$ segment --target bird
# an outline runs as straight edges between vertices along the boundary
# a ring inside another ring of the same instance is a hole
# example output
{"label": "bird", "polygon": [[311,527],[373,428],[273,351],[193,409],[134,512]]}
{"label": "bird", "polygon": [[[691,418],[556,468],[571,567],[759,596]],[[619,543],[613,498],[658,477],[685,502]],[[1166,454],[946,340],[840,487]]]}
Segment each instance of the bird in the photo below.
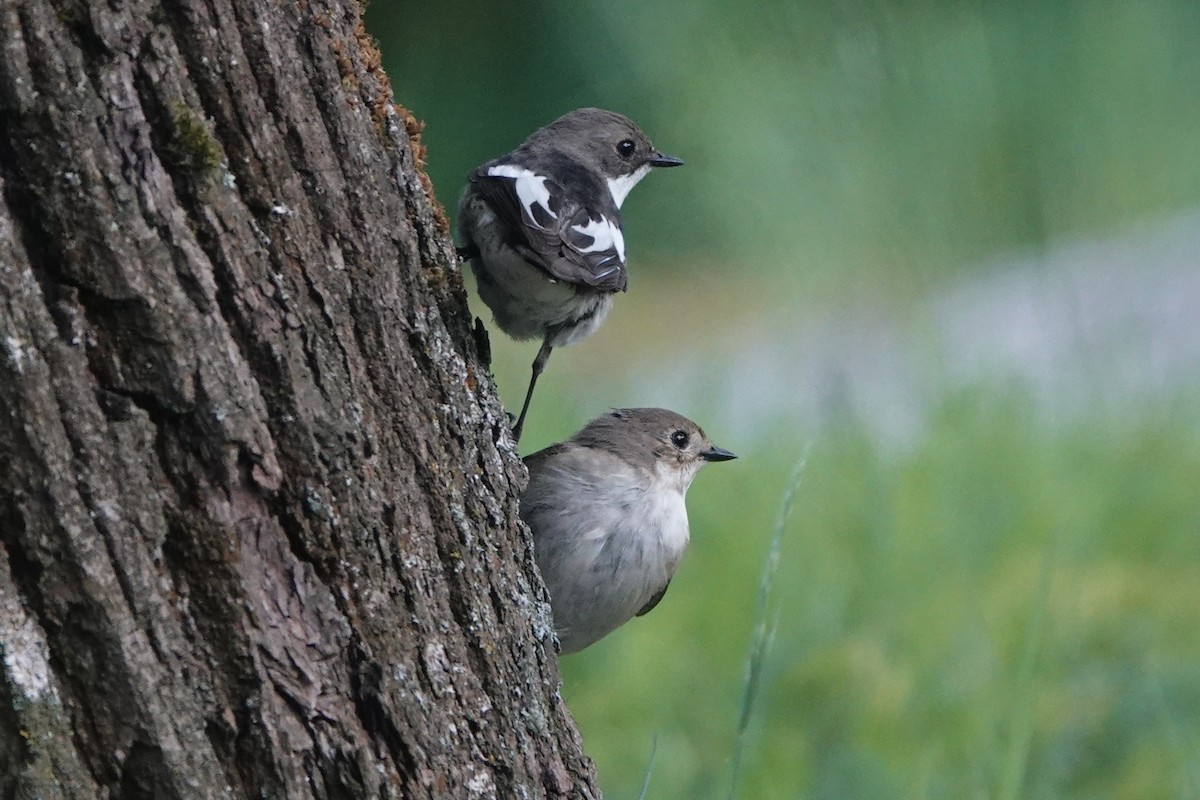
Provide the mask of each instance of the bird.
{"label": "bird", "polygon": [[520,498],[519,514],[532,533],[536,561],[549,594],[555,631],[563,654],[584,649],[634,617],[648,613],[662,600],[687,548],[690,536],[684,496],[696,474],[706,463],[733,460],[736,454],[713,444],[697,424],[675,412],[659,408],[615,409],[593,420],[566,441],[553,445],[524,458],[530,479]]}
{"label": "bird", "polygon": [[626,251],[620,207],[631,190],[652,168],[680,166],[683,160],[659,151],[633,121],[619,113],[597,108],[582,108],[568,113],[534,132],[514,150],[472,170],[460,199],[457,222],[461,244],[457,254],[472,265],[480,295],[501,331],[518,340],[541,339],[522,409],[513,427],[514,441],[519,441],[535,387],[553,349],[582,341],[597,330],[610,311],[614,295],[627,289]]}

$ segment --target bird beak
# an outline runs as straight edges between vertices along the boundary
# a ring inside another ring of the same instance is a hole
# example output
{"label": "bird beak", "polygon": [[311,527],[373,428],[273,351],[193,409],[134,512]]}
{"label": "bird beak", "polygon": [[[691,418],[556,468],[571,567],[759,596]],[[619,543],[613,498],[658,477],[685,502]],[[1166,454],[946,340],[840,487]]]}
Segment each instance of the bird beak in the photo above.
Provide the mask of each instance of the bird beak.
{"label": "bird beak", "polygon": [[708,450],[700,453],[701,458],[709,462],[718,462],[731,460],[738,457],[732,452],[718,446],[713,446]]}
{"label": "bird beak", "polygon": [[684,164],[683,160],[676,157],[659,152],[655,152],[649,161],[650,165],[656,167],[669,167],[678,166]]}

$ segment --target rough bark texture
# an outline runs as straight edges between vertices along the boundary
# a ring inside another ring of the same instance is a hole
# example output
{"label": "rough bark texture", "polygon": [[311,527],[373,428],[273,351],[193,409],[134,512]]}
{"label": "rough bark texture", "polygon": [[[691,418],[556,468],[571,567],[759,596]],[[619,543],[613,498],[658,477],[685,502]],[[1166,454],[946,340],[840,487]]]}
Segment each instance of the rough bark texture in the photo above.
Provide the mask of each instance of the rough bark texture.
{"label": "rough bark texture", "polygon": [[525,476],[470,328],[459,268],[423,172],[416,124],[395,106],[354,4],[256,0],[0,0],[0,790],[2,798],[593,797],[594,775],[558,691],[547,604],[515,502]]}

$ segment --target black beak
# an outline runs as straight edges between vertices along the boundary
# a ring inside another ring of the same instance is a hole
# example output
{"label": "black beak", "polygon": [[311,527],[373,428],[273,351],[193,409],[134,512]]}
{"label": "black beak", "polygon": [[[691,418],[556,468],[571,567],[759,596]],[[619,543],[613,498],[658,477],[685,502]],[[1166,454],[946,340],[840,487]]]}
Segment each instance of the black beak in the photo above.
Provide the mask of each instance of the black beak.
{"label": "black beak", "polygon": [[684,164],[683,160],[676,157],[659,152],[655,152],[649,161],[650,165],[656,167],[669,167],[678,166]]}
{"label": "black beak", "polygon": [[730,451],[720,447],[714,446],[708,450],[700,453],[701,458],[709,462],[718,462],[731,460],[738,457]]}

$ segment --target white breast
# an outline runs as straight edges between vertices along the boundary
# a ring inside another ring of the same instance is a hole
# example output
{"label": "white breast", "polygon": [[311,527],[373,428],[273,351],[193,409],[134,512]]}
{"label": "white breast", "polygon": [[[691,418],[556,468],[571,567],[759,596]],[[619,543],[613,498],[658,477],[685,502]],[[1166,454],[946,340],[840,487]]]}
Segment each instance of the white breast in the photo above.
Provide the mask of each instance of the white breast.
{"label": "white breast", "polygon": [[661,467],[656,472],[656,480],[652,482],[652,489],[642,496],[635,515],[645,519],[642,535],[656,541],[661,551],[666,566],[670,565],[668,577],[672,574],[689,542],[690,535],[684,495],[678,486],[678,481],[665,470]]}
{"label": "white breast", "polygon": [[650,170],[650,165],[646,164],[631,174],[607,181],[610,192],[617,207],[620,208],[624,200],[632,189]]}

